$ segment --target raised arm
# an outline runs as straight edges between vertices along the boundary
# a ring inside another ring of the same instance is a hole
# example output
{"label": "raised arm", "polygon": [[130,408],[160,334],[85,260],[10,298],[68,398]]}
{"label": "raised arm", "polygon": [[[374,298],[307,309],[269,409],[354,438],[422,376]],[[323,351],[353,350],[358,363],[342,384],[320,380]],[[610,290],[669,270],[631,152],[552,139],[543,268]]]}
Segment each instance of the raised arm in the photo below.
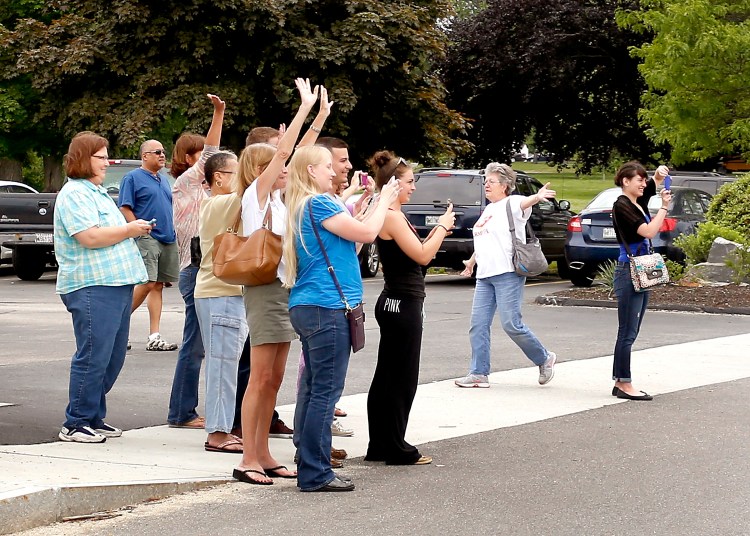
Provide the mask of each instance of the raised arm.
{"label": "raised arm", "polygon": [[323,227],[332,233],[352,242],[367,243],[374,241],[381,229],[389,206],[397,197],[401,188],[397,181],[393,181],[381,189],[380,201],[371,216],[362,221],[355,220],[348,212],[342,212],[323,221]]}
{"label": "raised arm", "polygon": [[257,179],[257,192],[259,205],[263,207],[263,202],[270,193],[274,183],[282,171],[285,164],[291,155],[305,119],[309,113],[317,99],[318,86],[311,90],[309,79],[297,78],[295,82],[301,98],[301,103],[297,113],[281,138],[273,158],[266,168]]}
{"label": "raised arm", "polygon": [[522,211],[523,211],[542,201],[543,200],[553,198],[556,196],[556,192],[553,190],[547,188],[552,184],[548,182],[534,195],[524,197],[520,205]]}
{"label": "raised arm", "polygon": [[321,85],[320,88],[320,109],[307,132],[303,136],[298,145],[300,147],[314,145],[327,119],[330,114],[331,108],[334,102],[328,100],[328,96],[327,89]]}
{"label": "raised arm", "polygon": [[420,241],[409,225],[404,214],[395,210],[387,212],[384,225],[379,235],[383,239],[393,239],[407,256],[421,265],[427,265],[434,257],[445,238],[454,227],[455,219],[452,204],[449,205],[445,213],[439,217],[437,225],[434,230],[424,242]]}

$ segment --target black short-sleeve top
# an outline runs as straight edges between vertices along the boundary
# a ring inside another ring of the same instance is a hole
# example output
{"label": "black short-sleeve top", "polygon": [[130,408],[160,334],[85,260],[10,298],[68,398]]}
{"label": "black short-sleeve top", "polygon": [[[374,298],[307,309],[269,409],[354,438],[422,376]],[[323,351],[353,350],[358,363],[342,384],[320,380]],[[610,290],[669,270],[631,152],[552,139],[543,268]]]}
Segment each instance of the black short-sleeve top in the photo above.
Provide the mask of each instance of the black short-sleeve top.
{"label": "black short-sleeve top", "polygon": [[619,196],[613,206],[613,219],[616,236],[620,247],[620,253],[617,261],[628,262],[627,252],[623,244],[626,240],[633,255],[640,255],[647,254],[649,250],[649,241],[637,233],[637,229],[643,224],[651,221],[648,211],[648,202],[656,192],[655,182],[651,178],[647,183],[644,193],[638,200],[638,205],[634,204],[626,195]]}

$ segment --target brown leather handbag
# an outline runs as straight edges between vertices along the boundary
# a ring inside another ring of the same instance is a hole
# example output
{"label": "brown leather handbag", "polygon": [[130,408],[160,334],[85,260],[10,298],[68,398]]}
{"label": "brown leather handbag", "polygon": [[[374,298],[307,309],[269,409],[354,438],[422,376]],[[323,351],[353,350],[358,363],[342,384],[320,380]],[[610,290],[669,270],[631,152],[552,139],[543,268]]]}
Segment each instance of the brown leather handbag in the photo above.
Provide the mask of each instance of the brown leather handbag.
{"label": "brown leather handbag", "polygon": [[262,226],[247,237],[238,236],[238,230],[241,217],[241,207],[232,227],[225,232],[220,234],[214,239],[213,252],[213,274],[219,279],[230,284],[253,286],[263,285],[272,283],[277,277],[277,271],[282,255],[282,237],[272,232],[272,219],[271,206],[269,202]]}

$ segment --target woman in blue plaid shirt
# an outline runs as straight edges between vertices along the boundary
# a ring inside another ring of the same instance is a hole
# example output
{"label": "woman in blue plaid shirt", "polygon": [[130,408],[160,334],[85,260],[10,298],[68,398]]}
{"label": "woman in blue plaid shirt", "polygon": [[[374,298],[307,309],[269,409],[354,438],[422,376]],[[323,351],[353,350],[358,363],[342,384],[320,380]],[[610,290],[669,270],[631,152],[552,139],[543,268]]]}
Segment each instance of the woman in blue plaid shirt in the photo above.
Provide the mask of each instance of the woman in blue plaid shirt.
{"label": "woman in blue plaid shirt", "polygon": [[119,437],[123,431],[105,423],[106,409],[105,396],[113,386],[124,363],[130,324],[130,314],[134,284],[146,282],[147,276],[141,255],[133,239],[149,234],[152,224],[141,219],[128,223],[102,185],[109,162],[107,139],[90,132],[82,132],[74,137],[65,158],[67,181],[57,196],[54,215],[54,242],[56,258],[59,266],[56,290],[72,317],[77,350],[72,358],[66,419],[59,436],[60,440],[87,443],[102,443],[109,437]]}

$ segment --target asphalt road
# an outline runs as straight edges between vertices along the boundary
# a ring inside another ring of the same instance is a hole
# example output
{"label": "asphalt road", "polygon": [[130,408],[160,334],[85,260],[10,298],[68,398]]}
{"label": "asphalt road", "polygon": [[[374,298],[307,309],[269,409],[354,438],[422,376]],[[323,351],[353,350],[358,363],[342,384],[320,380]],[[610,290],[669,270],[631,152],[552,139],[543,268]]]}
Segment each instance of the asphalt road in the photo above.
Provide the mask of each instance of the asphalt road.
{"label": "asphalt road", "polygon": [[[47,272],[39,282],[22,282],[8,272],[0,272],[0,403],[14,404],[0,408],[0,444],[28,444],[54,441],[63,420],[67,397],[70,358],[75,347],[70,316],[54,292],[55,272]],[[153,352],[145,350],[149,316],[144,306],[134,313],[131,330],[132,349],[117,383],[108,397],[108,421],[127,429],[165,424],[177,352]],[[429,276],[428,281],[420,383],[459,377],[466,373],[470,356],[468,331],[473,290],[472,281],[458,276]],[[531,302],[537,295],[569,287],[571,283],[553,279],[540,279],[527,282],[524,319],[545,345],[556,352],[560,362],[612,354],[617,325],[616,310],[609,309],[537,306]],[[746,317],[649,311],[635,349],[750,332],[750,320]],[[379,334],[372,310],[383,281],[377,278],[365,281],[366,310],[369,315],[366,347],[351,358],[345,394],[367,392],[374,370]],[[170,341],[180,342],[184,315],[182,300],[176,287],[165,289],[161,333]],[[529,362],[495,323],[492,371],[505,370],[528,366]],[[299,343],[293,343],[285,378],[277,400],[280,405],[294,402],[299,350]]]}
{"label": "asphalt road", "polygon": [[[750,534],[750,433],[748,426],[750,379],[743,379],[659,395],[654,403],[628,402],[550,419],[432,443],[419,448],[435,457],[436,463],[422,467],[389,467],[351,459],[344,470],[358,482],[356,492],[343,494],[303,494],[290,485],[265,488],[234,483],[116,512],[113,517],[33,529],[24,536],[249,534],[402,535],[483,533],[497,535],[614,535],[627,534],[740,536]],[[0,408],[0,444],[52,441],[61,422],[66,399],[68,364],[73,345],[70,319],[54,293],[54,274],[49,272],[41,282],[27,283],[0,274],[0,402],[16,404]],[[421,383],[464,375],[469,357],[468,328],[472,283],[457,277],[440,276],[429,279]],[[526,322],[563,362],[611,354],[616,328],[615,309],[545,307],[531,304],[535,295],[570,286],[556,279],[528,282],[524,315]],[[111,422],[130,428],[164,423],[176,353],[145,352],[147,317],[145,309],[134,315],[134,348],[109,399]],[[750,332],[750,317],[649,311],[635,349]],[[366,392],[373,371],[378,335],[376,322],[368,321],[368,346],[352,358],[346,393]],[[528,367],[528,362],[498,329],[493,342],[493,371]],[[166,291],[162,333],[170,340],[178,340],[182,321],[180,296],[174,288]],[[298,350],[294,346],[278,403],[293,402]],[[371,310],[382,282],[373,279],[365,283],[367,304]]]}

